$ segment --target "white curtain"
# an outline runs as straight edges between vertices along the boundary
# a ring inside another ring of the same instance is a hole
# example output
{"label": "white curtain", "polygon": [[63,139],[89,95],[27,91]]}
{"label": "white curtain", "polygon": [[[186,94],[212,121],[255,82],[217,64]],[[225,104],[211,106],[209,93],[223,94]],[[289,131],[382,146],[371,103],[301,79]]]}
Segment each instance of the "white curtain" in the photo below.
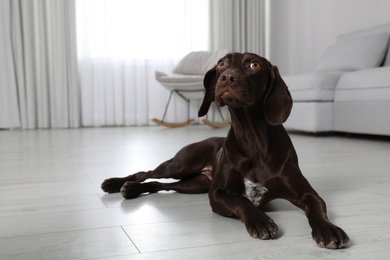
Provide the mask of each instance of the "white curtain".
{"label": "white curtain", "polygon": [[[84,126],[128,125],[149,125],[151,117],[161,118],[169,93],[155,80],[154,75],[156,69],[170,74],[177,61],[191,51],[209,50],[209,1],[203,0],[77,0],[78,55],[81,81],[82,113],[82,121]],[[166,120],[173,121],[179,121],[187,118],[186,104],[178,99],[172,103]]]}
{"label": "white curtain", "polygon": [[50,0],[0,0],[0,32],[2,36],[0,42],[0,128],[15,128],[20,127],[24,129],[45,128],[80,127],[80,103],[77,64],[75,20],[75,8],[74,1]]}
{"label": "white curtain", "polygon": [[266,31],[266,0],[212,0],[210,5],[211,21],[211,28],[210,32],[211,38],[211,46],[212,50],[225,49],[238,52],[253,52],[263,56],[265,55],[266,39],[265,35]]}
{"label": "white curtain", "polygon": [[[66,0],[0,0],[0,7],[0,65],[0,128],[50,128],[115,125],[147,125],[153,117],[161,118],[169,93],[154,80],[154,71],[159,70],[169,73],[181,58],[190,51],[228,49],[232,51],[249,51],[264,54],[264,0],[164,0]],[[166,119],[170,121],[181,121],[187,118],[187,107],[184,101],[177,99],[172,102]],[[196,113],[199,104],[193,104],[191,114]],[[77,42],[76,39],[76,9],[77,11]]]}

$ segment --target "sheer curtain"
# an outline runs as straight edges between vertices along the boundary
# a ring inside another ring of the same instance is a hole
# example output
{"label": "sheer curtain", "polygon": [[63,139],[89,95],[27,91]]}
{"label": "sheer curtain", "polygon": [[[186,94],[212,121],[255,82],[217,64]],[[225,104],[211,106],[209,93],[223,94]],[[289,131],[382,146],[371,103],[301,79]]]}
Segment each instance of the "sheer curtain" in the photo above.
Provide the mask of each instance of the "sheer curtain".
{"label": "sheer curtain", "polygon": [[2,36],[0,40],[0,128],[16,128],[20,127],[24,129],[75,127],[80,126],[79,91],[77,66],[75,18],[75,8],[74,1],[48,0],[22,1],[0,0],[0,32]]}
{"label": "sheer curtain", "polygon": [[210,0],[211,26],[211,46],[212,50],[225,49],[238,52],[253,52],[263,56],[266,56],[266,43],[267,15],[266,11],[267,5],[267,0],[242,0],[238,1],[234,0]]}
{"label": "sheer curtain", "polygon": [[[209,25],[209,1],[203,0],[77,0],[77,6],[78,56],[81,82],[82,120],[84,126],[129,125],[148,125],[152,117],[161,118],[169,94],[154,78],[155,69],[169,73],[180,58],[192,51],[209,49],[208,29]],[[178,120],[186,118],[186,105],[178,100],[172,104],[167,120]]]}
{"label": "sheer curtain", "polygon": [[[264,47],[264,0],[164,0],[33,0],[0,0],[0,7],[0,64],[0,128],[50,128],[115,125],[146,125],[150,123],[149,118],[161,118],[169,93],[154,80],[154,70],[170,72],[179,59],[191,51],[214,49],[228,49],[232,51],[252,51],[263,55]],[[180,121],[187,118],[186,104],[179,99],[170,106],[167,121]],[[77,11],[77,42],[76,39],[76,9]]]}

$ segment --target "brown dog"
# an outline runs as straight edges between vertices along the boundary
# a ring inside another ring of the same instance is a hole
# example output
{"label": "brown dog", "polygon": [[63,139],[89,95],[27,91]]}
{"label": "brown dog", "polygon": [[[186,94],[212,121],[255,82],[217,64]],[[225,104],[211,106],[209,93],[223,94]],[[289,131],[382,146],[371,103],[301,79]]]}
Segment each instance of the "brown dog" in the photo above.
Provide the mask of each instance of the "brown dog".
{"label": "brown dog", "polygon": [[[222,58],[205,76],[204,83],[206,93],[198,115],[203,116],[207,113],[212,102],[217,102],[219,106],[228,106],[232,121],[230,130],[226,138],[211,138],[184,147],[171,159],[161,164],[153,171],[141,172],[122,178],[111,178],[103,182],[102,189],[107,192],[121,192],[125,198],[134,198],[143,193],[149,193],[161,190],[174,190],[184,193],[194,193],[209,192],[210,203],[213,211],[223,216],[239,218],[244,223],[249,234],[254,238],[269,239],[275,237],[278,227],[270,217],[259,208],[275,198],[284,198],[304,210],[311,226],[313,238],[320,247],[340,248],[346,245],[350,239],[344,231],[330,222],[327,216],[325,203],[302,175],[298,165],[297,155],[290,139],[282,124],[289,116],[292,106],[292,100],[289,92],[276,67],[265,59],[255,54],[247,53],[231,53]],[[174,178],[180,181],[172,183],[143,182],[149,178]]]}

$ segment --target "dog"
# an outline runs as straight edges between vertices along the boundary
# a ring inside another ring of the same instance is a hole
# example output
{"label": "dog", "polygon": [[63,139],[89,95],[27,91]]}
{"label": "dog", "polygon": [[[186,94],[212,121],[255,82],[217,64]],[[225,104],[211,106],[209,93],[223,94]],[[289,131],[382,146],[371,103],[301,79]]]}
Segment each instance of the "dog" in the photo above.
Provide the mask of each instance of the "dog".
{"label": "dog", "polygon": [[[212,211],[223,216],[237,218],[243,222],[250,236],[261,239],[271,239],[276,237],[278,227],[268,215],[261,210],[262,206],[274,199],[281,198],[287,200],[304,211],[312,230],[312,236],[318,246],[335,249],[344,247],[349,242],[349,237],[342,229],[331,223],[328,217],[325,203],[301,173],[296,152],[290,139],[282,124],[286,121],[291,111],[293,102],[289,90],[280,75],[277,68],[264,58],[252,53],[231,53],[220,59],[216,66],[209,70],[204,77],[205,96],[198,113],[200,117],[206,115],[213,101],[221,107],[227,105],[231,118],[231,124],[227,137],[213,137],[184,147],[171,159],[162,163],[155,170],[137,173],[123,178],[113,178],[105,180],[100,187],[107,193],[120,192],[126,199],[135,198],[144,193],[153,193],[163,190],[174,190],[181,193],[208,193]],[[173,178],[179,181],[171,183],[143,182],[150,178]]]}

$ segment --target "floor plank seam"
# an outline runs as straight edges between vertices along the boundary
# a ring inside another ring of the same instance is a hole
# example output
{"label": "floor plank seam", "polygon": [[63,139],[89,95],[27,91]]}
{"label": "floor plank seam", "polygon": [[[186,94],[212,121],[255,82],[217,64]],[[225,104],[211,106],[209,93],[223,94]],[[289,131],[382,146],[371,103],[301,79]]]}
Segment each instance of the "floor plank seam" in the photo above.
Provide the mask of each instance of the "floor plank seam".
{"label": "floor plank seam", "polygon": [[138,247],[131,238],[129,234],[128,234],[124,228],[124,226],[121,226],[122,231],[125,233],[129,240],[131,242],[138,252],[139,253],[141,253],[140,249]]}

